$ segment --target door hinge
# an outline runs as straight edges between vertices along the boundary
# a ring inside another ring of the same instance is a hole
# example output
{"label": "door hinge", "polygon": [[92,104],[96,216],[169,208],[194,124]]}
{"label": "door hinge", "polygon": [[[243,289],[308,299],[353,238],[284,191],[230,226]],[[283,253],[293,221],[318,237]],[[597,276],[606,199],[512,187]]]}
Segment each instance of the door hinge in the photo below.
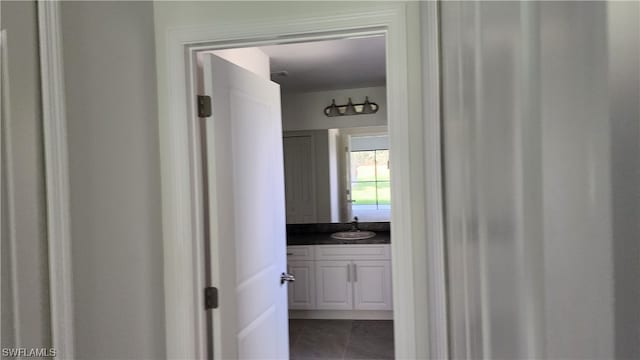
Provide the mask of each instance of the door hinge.
{"label": "door hinge", "polygon": [[197,99],[198,117],[202,118],[209,117],[212,115],[211,103],[211,96],[199,95],[198,94]]}
{"label": "door hinge", "polygon": [[205,296],[205,310],[218,308],[218,289],[215,287],[206,287],[204,292]]}

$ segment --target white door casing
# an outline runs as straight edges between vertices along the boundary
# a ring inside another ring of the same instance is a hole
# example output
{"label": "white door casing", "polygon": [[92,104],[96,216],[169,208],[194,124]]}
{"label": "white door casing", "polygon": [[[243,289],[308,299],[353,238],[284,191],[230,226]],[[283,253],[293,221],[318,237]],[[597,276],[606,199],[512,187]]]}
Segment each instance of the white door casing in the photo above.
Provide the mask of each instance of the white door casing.
{"label": "white door casing", "polygon": [[37,4],[38,8],[38,29],[42,102],[43,144],[46,186],[47,240],[48,256],[52,347],[56,348],[58,357],[72,359],[75,355],[73,275],[71,248],[71,221],[66,109],[64,74],[61,8],[60,2],[39,0]]}
{"label": "white door casing", "polygon": [[214,55],[206,55],[203,63],[205,94],[212,97],[212,116],[206,119],[206,138],[210,216],[209,220],[212,257],[211,268],[213,285],[219,289],[220,305],[213,313],[214,355],[216,359],[240,358],[247,359],[283,359],[288,358],[287,286],[280,283],[280,274],[286,271],[286,245],[282,139],[279,86]]}
{"label": "white door casing", "polygon": [[[166,76],[159,82],[160,100],[160,134],[161,142],[163,231],[166,349],[168,358],[204,358],[206,350],[206,322],[201,312],[203,277],[201,273],[202,263],[203,213],[201,203],[200,133],[195,109],[197,90],[195,83],[197,76],[196,58],[199,51],[328,39],[377,34],[387,35],[387,92],[390,139],[394,169],[392,177],[392,196],[394,200],[392,236],[394,241],[391,245],[394,259],[402,259],[393,263],[394,324],[396,358],[447,358],[446,290],[444,279],[440,137],[438,27],[438,3],[432,2],[419,4],[399,2],[379,5],[365,12],[361,8],[329,14],[313,14],[293,19],[285,14],[266,14],[258,19],[248,19],[166,28],[166,34],[157,38],[159,73]],[[408,61],[409,48],[422,39],[422,64]],[[409,38],[407,24],[420,22],[420,39]],[[422,78],[408,78],[408,70],[422,68]],[[423,86],[422,96],[408,82],[419,85],[421,79]],[[427,334],[429,341],[417,341],[416,334]],[[414,145],[414,140],[424,145],[424,153]],[[426,218],[416,219],[426,207]],[[424,172],[411,170],[423,167]]]}

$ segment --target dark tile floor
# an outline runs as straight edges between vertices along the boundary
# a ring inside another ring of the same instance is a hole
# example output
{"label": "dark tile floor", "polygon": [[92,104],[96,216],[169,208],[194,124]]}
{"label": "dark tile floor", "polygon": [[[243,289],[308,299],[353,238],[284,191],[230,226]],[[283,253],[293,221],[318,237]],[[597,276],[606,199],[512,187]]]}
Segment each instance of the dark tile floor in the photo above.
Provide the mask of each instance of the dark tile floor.
{"label": "dark tile floor", "polygon": [[296,360],[317,359],[394,359],[393,321],[389,320],[306,320],[290,319],[289,324],[290,346],[290,358]]}

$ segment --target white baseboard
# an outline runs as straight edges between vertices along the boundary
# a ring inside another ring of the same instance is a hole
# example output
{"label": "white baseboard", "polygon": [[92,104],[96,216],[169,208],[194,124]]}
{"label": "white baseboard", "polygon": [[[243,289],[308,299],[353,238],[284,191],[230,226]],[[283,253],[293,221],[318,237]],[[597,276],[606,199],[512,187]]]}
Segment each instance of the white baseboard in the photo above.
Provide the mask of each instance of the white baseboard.
{"label": "white baseboard", "polygon": [[365,320],[393,320],[393,311],[367,310],[289,310],[289,319],[342,319]]}

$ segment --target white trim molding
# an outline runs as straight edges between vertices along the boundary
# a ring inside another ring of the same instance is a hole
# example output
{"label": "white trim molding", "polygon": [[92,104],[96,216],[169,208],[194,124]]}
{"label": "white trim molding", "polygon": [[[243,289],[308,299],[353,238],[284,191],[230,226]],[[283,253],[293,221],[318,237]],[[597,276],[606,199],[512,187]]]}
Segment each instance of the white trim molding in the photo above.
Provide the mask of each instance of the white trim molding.
{"label": "white trim molding", "polygon": [[48,248],[49,257],[50,301],[52,345],[56,350],[59,358],[66,359],[74,359],[74,333],[71,252],[69,183],[66,117],[64,89],[64,82],[60,17],[60,3],[55,1],[38,0],[38,11],[43,122],[46,187]]}
{"label": "white trim molding", "polygon": [[[162,180],[164,273],[167,359],[207,358],[206,320],[202,295],[204,284],[204,215],[199,122],[195,113],[196,75],[196,51],[278,44],[376,34],[385,34],[387,41],[387,94],[389,114],[389,132],[394,170],[391,183],[394,206],[392,210],[392,260],[396,357],[405,359],[426,358],[445,358],[447,353],[446,311],[442,199],[440,145],[438,42],[436,4],[426,5],[424,21],[432,21],[427,27],[426,52],[425,81],[430,81],[424,98],[409,105],[408,41],[407,17],[409,9],[407,3],[393,3],[383,9],[368,11],[354,11],[331,16],[316,16],[294,19],[285,16],[249,21],[169,29],[161,41],[166,41],[166,65],[167,87],[158,90],[167,94],[166,115],[160,121]],[[410,155],[412,129],[426,129],[424,152]],[[426,196],[411,194],[411,189],[425,182],[423,176],[428,176]],[[425,219],[413,219],[412,214],[426,213],[431,227],[425,234]],[[412,162],[427,165],[423,174],[412,170]],[[424,269],[443,272],[425,278]],[[437,107],[423,110],[420,100]],[[423,113],[425,118],[409,115],[409,106],[415,114]]]}
{"label": "white trim molding", "polygon": [[3,239],[3,243],[4,250],[9,252],[8,258],[10,271],[9,284],[11,300],[11,307],[13,314],[9,328],[13,336],[13,342],[16,344],[22,344],[21,317],[19,293],[17,287],[18,283],[16,233],[16,212],[10,210],[15,208],[15,179],[11,176],[10,171],[14,168],[13,163],[12,148],[12,138],[7,135],[11,133],[11,123],[9,120],[11,117],[9,85],[8,54],[7,30],[0,31],[2,46],[1,52],[2,78],[2,94],[1,98],[2,106],[0,137],[2,143],[0,147],[0,157],[5,163],[0,166],[5,173],[0,175],[0,179],[5,181],[5,185],[0,184],[1,191],[5,196],[4,203],[0,205],[5,212],[2,216],[2,222],[6,229],[0,229],[0,231],[7,239]]}
{"label": "white trim molding", "polygon": [[448,345],[447,290],[447,282],[446,255],[444,231],[444,212],[442,158],[442,123],[441,110],[440,63],[439,3],[435,1],[420,3],[420,18],[422,41],[422,75],[424,138],[425,149],[426,215],[428,279],[428,304],[431,309],[429,322],[430,346],[429,353],[431,359],[449,359]]}
{"label": "white trim molding", "polygon": [[[6,108],[8,102],[6,101],[8,88],[6,52],[6,30],[0,28],[0,236],[4,235],[3,228],[4,225],[6,229],[5,218],[7,215],[3,212],[5,208],[4,203],[9,199],[3,198],[4,192],[4,172],[5,166],[4,162],[5,156],[4,140],[5,128],[5,123],[8,117],[8,112]],[[1,261],[2,257],[2,249],[6,250],[4,244],[8,239],[3,239],[3,244],[0,248],[0,269],[2,269],[2,265]],[[3,339],[2,328],[0,326],[0,339]],[[1,311],[0,314],[0,324],[4,324],[3,322]],[[3,299],[2,294],[2,287],[0,287],[0,299]],[[0,18],[1,16],[1,9],[0,11]]]}

